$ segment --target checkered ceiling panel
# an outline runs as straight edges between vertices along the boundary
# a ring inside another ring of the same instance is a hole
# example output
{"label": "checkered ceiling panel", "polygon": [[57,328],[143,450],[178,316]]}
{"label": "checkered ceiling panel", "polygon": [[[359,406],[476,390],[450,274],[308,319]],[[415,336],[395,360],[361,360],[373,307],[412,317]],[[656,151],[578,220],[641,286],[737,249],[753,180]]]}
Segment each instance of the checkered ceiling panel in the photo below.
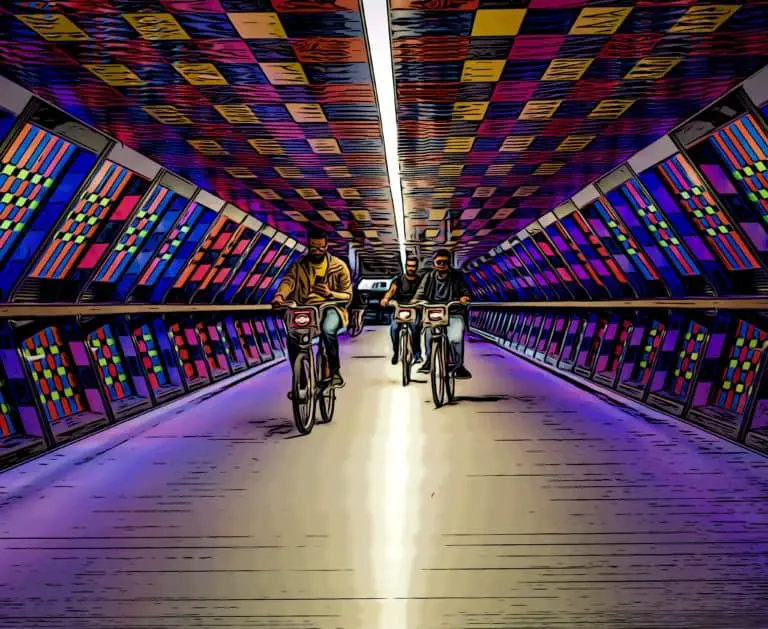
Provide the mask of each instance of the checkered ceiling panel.
{"label": "checkered ceiling panel", "polygon": [[454,243],[459,259],[472,259],[487,251],[708,104],[768,62],[768,2],[761,0],[734,2],[682,0],[389,0],[399,119],[399,145],[409,239]]}
{"label": "checkered ceiling panel", "polygon": [[289,234],[301,234],[310,222],[324,227],[333,234],[339,251],[345,251],[345,241],[356,241],[364,255],[397,255],[397,237],[364,30],[357,0],[4,0],[0,4],[0,73],[186,178]]}

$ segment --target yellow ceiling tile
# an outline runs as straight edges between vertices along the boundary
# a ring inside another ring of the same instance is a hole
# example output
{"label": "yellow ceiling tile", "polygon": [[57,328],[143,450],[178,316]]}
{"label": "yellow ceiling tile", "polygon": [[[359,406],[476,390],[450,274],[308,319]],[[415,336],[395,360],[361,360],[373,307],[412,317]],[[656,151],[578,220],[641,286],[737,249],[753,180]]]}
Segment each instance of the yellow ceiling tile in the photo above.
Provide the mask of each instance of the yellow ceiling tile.
{"label": "yellow ceiling tile", "polygon": [[222,117],[232,124],[260,124],[260,120],[249,106],[245,104],[230,104],[226,105],[213,105]]}
{"label": "yellow ceiling tile", "polygon": [[320,199],[321,197],[319,193],[315,189],[311,188],[296,188],[295,190],[302,198],[307,199]]}
{"label": "yellow ceiling tile", "polygon": [[263,199],[268,200],[278,200],[282,198],[278,193],[271,189],[267,188],[268,189],[254,189],[254,192]]}
{"label": "yellow ceiling tile", "polygon": [[360,192],[355,188],[337,188],[337,191],[340,197],[346,199],[356,199],[361,198]]}
{"label": "yellow ceiling tile", "polygon": [[439,236],[440,230],[439,228],[431,228],[426,230],[425,235],[428,238],[436,238]]}
{"label": "yellow ceiling tile", "polygon": [[556,149],[556,151],[569,151],[574,152],[581,151],[589,145],[594,140],[596,136],[592,135],[571,135],[566,137]]}
{"label": "yellow ceiling tile", "polygon": [[281,145],[275,140],[268,138],[257,138],[253,139],[249,139],[248,142],[260,155],[283,155],[285,152]]}
{"label": "yellow ceiling tile", "polygon": [[465,230],[463,229],[453,229],[451,232],[452,237],[458,237],[464,234]]}
{"label": "yellow ceiling tile", "polygon": [[361,222],[370,221],[370,216],[368,210],[352,210],[351,213],[356,220]]}
{"label": "yellow ceiling tile", "polygon": [[145,112],[157,120],[162,123],[171,125],[184,124],[192,124],[192,121],[187,116],[180,112],[173,105],[159,105],[157,106],[147,106],[141,107]]}
{"label": "yellow ceiling tile", "polygon": [[639,60],[636,64],[624,77],[625,80],[657,80],[662,78],[672,70],[683,58],[679,56],[674,57],[649,57]]}
{"label": "yellow ceiling tile", "polygon": [[307,222],[310,220],[300,212],[295,210],[284,210],[283,213],[290,218],[295,221],[300,222]]}
{"label": "yellow ceiling tile", "polygon": [[295,122],[306,123],[323,123],[327,121],[321,105],[316,103],[288,103],[285,106]]}
{"label": "yellow ceiling tile", "polygon": [[353,234],[350,232],[346,230],[338,230],[337,232],[339,236],[343,238],[348,240],[353,238]]}
{"label": "yellow ceiling tile", "polygon": [[477,236],[485,236],[491,233],[492,231],[493,230],[488,228],[479,229],[476,233]]}
{"label": "yellow ceiling tile", "polygon": [[378,232],[375,230],[364,230],[364,234],[367,238],[376,239],[378,238]]}
{"label": "yellow ceiling tile", "polygon": [[228,83],[226,79],[213,64],[207,63],[174,62],[173,66],[190,84],[203,86],[218,85],[227,85]]}
{"label": "yellow ceiling tile", "polygon": [[48,41],[58,41],[62,42],[71,41],[81,41],[90,40],[89,36],[67,17],[61,14],[44,14],[35,14],[17,15],[17,18]]}
{"label": "yellow ceiling tile", "polygon": [[[335,138],[313,138],[307,140],[313,152],[317,154],[337,154],[341,153],[339,145]],[[326,167],[330,169],[335,167]],[[347,168],[345,167],[337,167],[340,168]]]}
{"label": "yellow ceiling tile", "polygon": [[700,5],[690,7],[669,30],[670,33],[710,33],[715,31],[720,28],[728,18],[734,14],[740,7],[732,5]]}
{"label": "yellow ceiling tile", "polygon": [[508,164],[496,164],[488,167],[486,171],[486,176],[504,176],[508,175],[514,165]]}
{"label": "yellow ceiling tile", "polygon": [[172,15],[168,13],[132,13],[121,15],[144,39],[151,41],[158,41],[189,40],[190,37]]}
{"label": "yellow ceiling tile", "polygon": [[529,100],[518,117],[522,120],[531,120],[550,119],[555,113],[563,100]]}
{"label": "yellow ceiling tile", "polygon": [[468,60],[464,62],[461,79],[462,82],[498,82],[505,67],[506,61],[502,60]]}
{"label": "yellow ceiling tile", "polygon": [[340,218],[338,216],[334,211],[330,210],[319,210],[318,213],[323,219],[329,222],[340,222]]}
{"label": "yellow ceiling tile", "polygon": [[246,39],[283,39],[287,37],[279,18],[278,14],[271,12],[237,12],[235,13],[228,13],[228,17],[238,32],[241,38]]}
{"label": "yellow ceiling tile", "polygon": [[248,168],[240,167],[230,167],[224,169],[233,177],[239,179],[254,179],[258,177]]}
{"label": "yellow ceiling tile", "polygon": [[473,197],[478,198],[488,198],[494,194],[496,187],[481,186],[476,188],[473,194]]}
{"label": "yellow ceiling tile", "polygon": [[204,155],[225,155],[229,154],[217,141],[209,139],[199,139],[197,140],[188,140],[188,143],[194,148]]}
{"label": "yellow ceiling tile", "polygon": [[515,208],[509,207],[501,208],[496,211],[493,216],[493,219],[498,220],[503,220],[507,218],[515,212]]}
{"label": "yellow ceiling tile", "polygon": [[347,166],[325,166],[324,169],[328,176],[334,178],[347,178],[352,176]]}
{"label": "yellow ceiling tile", "polygon": [[592,63],[594,59],[584,58],[556,58],[551,61],[546,71],[542,77],[542,80],[549,81],[575,81],[580,79]]}
{"label": "yellow ceiling tile", "polygon": [[476,11],[471,37],[508,37],[517,35],[526,13],[525,9],[481,9]]}
{"label": "yellow ceiling tile", "polygon": [[431,209],[429,212],[429,221],[440,221],[444,220],[447,210],[448,209]]}
{"label": "yellow ceiling tile", "polygon": [[261,68],[272,85],[285,85],[308,84],[308,80],[300,63],[287,62],[285,63],[260,63]]}
{"label": "yellow ceiling tile", "polygon": [[300,178],[303,176],[301,172],[298,168],[294,167],[275,167],[274,169],[280,177],[287,178]]}
{"label": "yellow ceiling tile", "polygon": [[505,139],[500,149],[501,152],[521,152],[526,150],[531,145],[535,138],[535,136],[507,136]]}
{"label": "yellow ceiling tile", "polygon": [[445,139],[443,152],[458,152],[460,153],[469,152],[472,148],[474,141],[474,137],[450,137]]}
{"label": "yellow ceiling tile", "polygon": [[583,8],[577,18],[569,32],[570,35],[612,35],[616,32],[632,10],[631,8],[605,7],[594,7],[590,8]]}
{"label": "yellow ceiling tile", "polygon": [[633,100],[611,99],[607,99],[599,102],[588,116],[588,118],[595,119],[614,119],[619,117],[628,110],[635,101]]}
{"label": "yellow ceiling tile", "polygon": [[103,81],[112,86],[132,86],[143,85],[144,81],[138,77],[135,73],[126,66],[121,64],[82,64],[87,69]]}
{"label": "yellow ceiling tile", "polygon": [[483,120],[490,102],[479,101],[475,102],[454,102],[452,118],[455,120],[461,120],[476,121]]}
{"label": "yellow ceiling tile", "polygon": [[543,163],[534,171],[533,175],[551,175],[555,173],[563,167],[564,163]]}
{"label": "yellow ceiling tile", "polygon": [[453,177],[460,176],[463,170],[463,165],[459,164],[444,164],[439,166],[439,177]]}
{"label": "yellow ceiling tile", "polygon": [[531,195],[538,191],[539,186],[520,186],[513,194],[514,197],[526,197]]}

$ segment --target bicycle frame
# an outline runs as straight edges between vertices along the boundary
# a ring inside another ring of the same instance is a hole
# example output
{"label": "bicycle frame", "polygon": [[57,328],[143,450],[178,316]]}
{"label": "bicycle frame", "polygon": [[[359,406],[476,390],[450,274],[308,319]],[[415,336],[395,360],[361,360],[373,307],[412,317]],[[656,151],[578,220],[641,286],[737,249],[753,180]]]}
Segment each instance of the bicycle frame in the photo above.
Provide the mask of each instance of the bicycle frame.
{"label": "bicycle frame", "polygon": [[396,300],[391,300],[390,305],[394,306],[395,310],[394,318],[398,325],[398,349],[402,366],[402,382],[403,386],[407,386],[410,382],[410,373],[413,357],[412,353],[413,341],[410,326],[417,322],[419,306],[411,305],[401,306]]}
{"label": "bicycle frame", "polygon": [[431,360],[430,371],[433,399],[436,407],[440,408],[445,402],[446,392],[449,404],[454,400],[455,388],[455,374],[450,362],[450,348],[448,344],[446,330],[450,320],[450,309],[462,305],[459,301],[454,301],[446,304],[432,304],[420,302],[423,314],[422,323],[423,327],[432,329],[432,335],[430,347]]}
{"label": "bicycle frame", "polygon": [[[314,426],[316,405],[319,401],[323,421],[327,423],[332,420],[335,403],[335,389],[330,386],[318,387],[318,381],[325,382],[325,369],[328,363],[325,346],[320,342],[316,359],[312,347],[313,341],[321,332],[322,315],[326,309],[347,304],[339,301],[331,301],[318,305],[297,306],[294,302],[286,302],[284,306],[286,331],[291,340],[296,343],[298,351],[292,366],[292,399],[296,426],[301,434],[308,434]],[[322,372],[317,374],[316,366]]]}

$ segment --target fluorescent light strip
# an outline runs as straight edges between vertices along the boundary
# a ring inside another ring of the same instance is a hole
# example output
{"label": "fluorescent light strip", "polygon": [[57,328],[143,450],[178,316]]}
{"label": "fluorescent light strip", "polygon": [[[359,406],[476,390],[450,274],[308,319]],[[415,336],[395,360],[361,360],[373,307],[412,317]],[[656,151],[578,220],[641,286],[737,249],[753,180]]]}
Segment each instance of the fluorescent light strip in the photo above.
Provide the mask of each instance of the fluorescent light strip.
{"label": "fluorescent light strip", "polygon": [[405,265],[405,219],[399,167],[398,144],[398,131],[396,109],[395,86],[393,72],[393,61],[390,42],[390,29],[388,9],[388,0],[362,0],[362,7],[365,21],[378,104],[383,133],[386,160],[395,215],[395,221],[398,234],[401,263]]}

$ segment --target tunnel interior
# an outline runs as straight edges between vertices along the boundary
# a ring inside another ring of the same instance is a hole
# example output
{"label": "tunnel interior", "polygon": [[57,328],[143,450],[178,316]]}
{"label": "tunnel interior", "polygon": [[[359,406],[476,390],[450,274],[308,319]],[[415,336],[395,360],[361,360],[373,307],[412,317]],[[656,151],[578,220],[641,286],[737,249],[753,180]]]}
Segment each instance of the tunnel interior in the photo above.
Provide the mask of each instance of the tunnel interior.
{"label": "tunnel interior", "polygon": [[[401,272],[406,256],[414,254],[427,269],[435,251],[447,249],[474,293],[467,317],[469,355],[483,363],[482,379],[460,384],[456,408],[481,419],[484,405],[515,403],[522,414],[536,411],[509,375],[510,391],[487,389],[498,377],[485,363],[522,364],[541,405],[540,379],[574,388],[709,435],[711,447],[734,457],[768,455],[768,3],[760,1],[613,0],[5,0],[0,7],[0,471],[10,475],[145,420],[155,412],[240,385],[257,389],[266,408],[285,400],[274,379],[288,377],[285,319],[269,307],[288,269],[306,255],[306,230],[317,227],[328,235],[330,252],[347,264],[355,281],[386,281]],[[345,359],[388,361],[385,331],[377,327],[361,338],[342,340]],[[381,395],[390,384],[365,366],[353,378],[365,378],[366,395]],[[610,617],[607,626],[641,627],[637,619]],[[418,415],[417,404],[399,392],[391,394]]]}

